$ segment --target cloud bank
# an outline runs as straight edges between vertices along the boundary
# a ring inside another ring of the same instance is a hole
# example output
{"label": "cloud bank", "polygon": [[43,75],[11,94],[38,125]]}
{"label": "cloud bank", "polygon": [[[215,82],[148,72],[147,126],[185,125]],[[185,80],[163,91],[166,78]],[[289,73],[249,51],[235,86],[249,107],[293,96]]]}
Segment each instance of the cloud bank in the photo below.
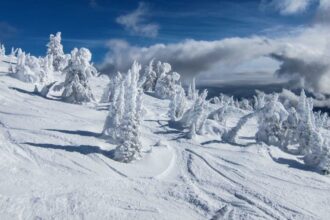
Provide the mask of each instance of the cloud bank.
{"label": "cloud bank", "polygon": [[[181,42],[168,44],[156,44],[146,47],[142,47],[131,45],[127,42],[122,40],[111,40],[107,42],[109,50],[101,67],[101,71],[111,74],[117,71],[126,71],[134,59],[144,64],[153,59],[169,62],[172,65],[174,70],[182,74],[184,78],[189,78],[197,76],[201,79],[222,80],[241,80],[252,75],[258,78],[264,79],[266,75],[271,79],[280,78],[291,82],[292,87],[302,87],[311,91],[330,94],[330,67],[329,63],[330,59],[330,26],[327,19],[330,13],[330,5],[329,0],[316,1],[318,6],[315,12],[315,19],[307,26],[292,29],[281,36],[273,37],[256,36],[241,38],[230,38],[212,41],[185,40]],[[286,13],[297,13],[302,12],[308,8],[312,1],[290,1],[293,5],[286,5],[281,10]],[[283,5],[285,1],[272,1],[269,3],[276,2]]]}

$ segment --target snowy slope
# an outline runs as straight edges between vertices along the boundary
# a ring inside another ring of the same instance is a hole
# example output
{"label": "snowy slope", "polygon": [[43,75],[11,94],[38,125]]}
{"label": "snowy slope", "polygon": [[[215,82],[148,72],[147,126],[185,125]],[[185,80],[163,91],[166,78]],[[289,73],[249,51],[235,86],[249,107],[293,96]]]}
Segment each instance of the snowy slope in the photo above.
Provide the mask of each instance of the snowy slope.
{"label": "snowy slope", "polygon": [[[216,137],[205,137],[194,140],[184,139],[179,131],[169,128],[167,124],[168,102],[144,95],[145,112],[142,131],[144,151],[144,158],[131,164],[123,164],[110,159],[111,150],[115,147],[99,137],[107,112],[101,105],[96,108],[64,103],[57,100],[47,99],[32,94],[33,86],[9,77],[6,73],[6,64],[0,62],[0,170],[0,219],[330,219],[330,178],[307,169],[298,158],[282,152],[275,147],[256,145],[253,138],[257,125],[253,119],[239,133],[239,145],[231,145],[223,143]],[[233,124],[238,118],[234,116],[227,124]]]}

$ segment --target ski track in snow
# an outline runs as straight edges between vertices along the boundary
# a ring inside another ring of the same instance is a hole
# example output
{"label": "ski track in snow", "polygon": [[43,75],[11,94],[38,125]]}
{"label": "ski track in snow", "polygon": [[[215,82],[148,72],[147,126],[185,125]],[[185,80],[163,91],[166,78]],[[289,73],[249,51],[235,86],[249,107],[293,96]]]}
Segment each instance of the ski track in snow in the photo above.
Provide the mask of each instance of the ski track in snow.
{"label": "ski track in snow", "polygon": [[[299,160],[291,155],[284,153],[273,147],[257,145],[247,138],[238,140],[243,146],[235,146],[206,139],[186,140],[180,132],[167,126],[168,101],[161,100],[145,95],[144,100],[146,112],[141,132],[143,146],[148,149],[160,141],[162,145],[153,147],[151,153],[145,153],[143,159],[129,164],[123,164],[112,160],[105,152],[116,147],[99,137],[107,111],[45,99],[28,93],[33,90],[33,85],[23,83],[9,77],[1,73],[0,78],[0,160],[0,219],[212,219],[330,219],[330,182],[329,177],[321,175],[299,166]],[[254,137],[251,128],[255,128],[255,123],[252,119],[239,133],[243,137]]]}

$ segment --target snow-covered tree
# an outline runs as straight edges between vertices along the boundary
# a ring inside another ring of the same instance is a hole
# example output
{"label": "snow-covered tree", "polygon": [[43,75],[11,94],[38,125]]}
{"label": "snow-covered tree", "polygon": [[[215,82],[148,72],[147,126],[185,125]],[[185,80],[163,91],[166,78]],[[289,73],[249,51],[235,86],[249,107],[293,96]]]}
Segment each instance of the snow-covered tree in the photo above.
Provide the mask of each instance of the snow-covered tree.
{"label": "snow-covered tree", "polygon": [[278,100],[278,94],[274,94],[272,98],[258,113],[258,130],[256,134],[256,140],[265,143],[269,145],[274,145],[279,146],[282,140],[281,139],[283,131],[282,125],[285,120],[287,120],[289,114],[284,107]]}
{"label": "snow-covered tree", "polygon": [[171,120],[174,121],[175,121],[181,118],[184,112],[187,105],[187,102],[184,89],[182,87],[178,87],[178,88],[174,95],[171,99],[169,109],[169,115]]}
{"label": "snow-covered tree", "polygon": [[40,66],[41,67],[39,75],[39,83],[42,85],[48,84],[53,82],[54,80],[53,73],[54,71],[52,63],[53,63],[53,59],[52,55],[47,55],[47,56],[43,58],[39,58]]}
{"label": "snow-covered tree", "polygon": [[235,126],[223,134],[222,139],[227,142],[230,143],[236,143],[236,137],[239,131],[247,122],[250,118],[254,117],[256,113],[255,112],[251,112],[253,113],[250,113],[241,117],[236,125],[237,126]]}
{"label": "snow-covered tree", "polygon": [[67,64],[67,60],[63,50],[63,46],[61,43],[61,32],[57,32],[56,35],[51,34],[49,38],[49,42],[47,45],[47,55],[49,55],[53,56],[53,61],[52,65],[53,65],[55,71],[62,71],[65,67]]}
{"label": "snow-covered tree", "polygon": [[250,104],[249,100],[247,99],[242,99],[239,103],[239,108],[243,109],[244,110],[252,111],[253,109],[253,108]]}
{"label": "snow-covered tree", "polygon": [[143,76],[142,75],[143,81],[143,87],[144,91],[155,91],[156,81],[157,83],[157,76],[158,78],[156,71],[154,69],[154,60],[153,58],[145,68]]}
{"label": "snow-covered tree", "polygon": [[109,138],[110,138],[110,142],[116,143],[120,143],[122,141],[121,130],[121,126],[124,113],[125,109],[125,91],[124,82],[125,81],[121,80],[118,85],[114,88],[113,93],[113,98],[109,106],[109,110],[103,130],[103,135]]}
{"label": "snow-covered tree", "polygon": [[167,63],[164,63],[158,62],[157,67],[157,74],[158,76],[155,87],[155,93],[159,98],[164,99],[171,99],[177,89],[179,85],[180,74],[179,74],[175,72],[170,72],[171,70],[171,65]]}
{"label": "snow-covered tree", "polygon": [[5,56],[6,52],[5,47],[4,45],[0,43],[0,56]]}
{"label": "snow-covered tree", "polygon": [[[209,103],[206,99],[207,95],[207,90],[204,90],[196,99],[193,104],[191,108],[186,111],[183,115],[180,121],[179,121],[182,127],[185,127],[189,129],[189,135],[191,132],[200,135],[204,133],[204,125],[206,120],[208,116],[208,112],[207,108]],[[191,130],[193,129],[194,131]]]}
{"label": "snow-covered tree", "polygon": [[12,76],[24,82],[33,83],[38,82],[40,75],[41,69],[40,60],[37,58],[28,54],[27,54],[20,49],[18,51],[16,68],[14,70]]}
{"label": "snow-covered tree", "polygon": [[100,102],[103,103],[107,103],[112,101],[113,99],[114,94],[116,89],[121,85],[123,78],[120,72],[116,72],[118,73],[114,76],[116,77],[111,78],[110,81],[106,87],[101,98]]}
{"label": "snow-covered tree", "polygon": [[62,95],[63,100],[67,102],[74,103],[90,102],[94,100],[94,97],[92,93],[91,89],[89,85],[89,79],[97,73],[95,67],[90,63],[91,59],[91,54],[89,50],[85,48],[78,49],[76,48],[71,51],[71,58],[67,67],[62,71],[67,75],[63,84],[64,88]]}
{"label": "snow-covered tree", "polygon": [[319,112],[314,113],[315,123],[316,127],[321,128],[327,128],[327,124],[328,124],[329,117],[327,113],[322,113],[321,111],[317,111]]}
{"label": "snow-covered tree", "polygon": [[287,120],[284,121],[282,125],[282,128],[281,141],[280,145],[281,149],[285,151],[286,152],[290,152],[290,150],[287,146],[298,145],[297,128],[299,120],[298,114],[295,108],[293,107],[291,107],[288,111],[289,114]]}
{"label": "snow-covered tree", "polygon": [[266,102],[266,97],[265,93],[264,93],[260,91],[256,90],[256,94],[257,93],[255,97],[254,95],[254,108],[256,109],[260,109],[264,107]]}
{"label": "snow-covered tree", "polygon": [[121,130],[120,132],[121,136],[121,143],[115,150],[114,158],[119,161],[126,162],[130,162],[137,159],[141,158],[141,153],[140,130],[141,119],[142,101],[142,96],[143,92],[141,87],[139,87],[139,73],[141,69],[141,65],[136,62],[134,62],[131,68],[125,78],[124,85],[125,93],[124,98],[125,102],[124,109],[125,114],[124,114],[121,125],[120,124]]}
{"label": "snow-covered tree", "polygon": [[187,98],[190,100],[195,100],[198,96],[198,91],[196,89],[196,85],[195,78],[193,78],[192,81],[193,82],[189,85],[187,94]]}

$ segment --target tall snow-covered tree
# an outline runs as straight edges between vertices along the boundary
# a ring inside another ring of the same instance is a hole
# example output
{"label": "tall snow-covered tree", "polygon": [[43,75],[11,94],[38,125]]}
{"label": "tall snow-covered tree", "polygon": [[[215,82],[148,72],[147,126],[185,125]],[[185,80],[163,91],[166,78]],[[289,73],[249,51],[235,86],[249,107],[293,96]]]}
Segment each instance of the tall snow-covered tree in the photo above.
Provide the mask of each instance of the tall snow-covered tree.
{"label": "tall snow-covered tree", "polygon": [[299,119],[298,116],[296,109],[293,107],[291,107],[288,111],[289,114],[287,120],[284,121],[282,127],[283,127],[281,140],[282,139],[281,145],[281,149],[287,152],[290,152],[288,146],[296,145],[298,144],[297,129]]}
{"label": "tall snow-covered tree", "polygon": [[197,92],[196,87],[195,76],[192,80],[192,83],[189,85],[187,94],[187,98],[190,100],[194,100],[196,99],[198,95],[198,90]]}
{"label": "tall snow-covered tree", "polygon": [[114,158],[119,161],[126,162],[130,162],[137,159],[141,158],[141,153],[140,130],[141,119],[142,99],[142,88],[138,85],[139,79],[139,73],[141,69],[141,65],[136,62],[134,62],[131,68],[125,78],[124,87],[125,85],[125,94],[124,98],[125,102],[124,109],[125,114],[124,114],[121,125],[121,136],[122,140],[121,143],[115,150]]}
{"label": "tall snow-covered tree", "polygon": [[49,38],[49,42],[47,45],[47,55],[49,55],[53,56],[53,66],[55,71],[62,71],[65,67],[67,64],[66,56],[65,55],[63,50],[63,46],[61,43],[61,32],[57,32],[56,35],[51,34]]}
{"label": "tall snow-covered tree", "polygon": [[184,112],[187,105],[187,98],[186,98],[184,89],[182,87],[178,87],[177,90],[174,95],[171,99],[169,109],[169,115],[171,120],[174,121],[175,121],[181,118]]}
{"label": "tall snow-covered tree", "polygon": [[6,52],[5,47],[4,45],[0,43],[0,56],[5,56]]}
{"label": "tall snow-covered tree", "polygon": [[41,67],[39,77],[39,83],[42,85],[48,84],[53,82],[54,80],[53,71],[54,73],[53,64],[52,66],[53,60],[53,56],[51,55],[47,55],[47,56],[43,58],[39,58],[40,66]]}
{"label": "tall snow-covered tree", "polygon": [[103,130],[103,135],[109,138],[110,138],[110,142],[116,143],[120,143],[122,141],[121,130],[121,126],[124,113],[125,109],[124,110],[125,100],[125,92],[124,81],[121,79],[117,86],[113,90],[113,98],[110,103],[109,108],[108,114],[106,120]]}
{"label": "tall snow-covered tree", "polygon": [[121,85],[123,78],[121,73],[120,72],[116,72],[118,73],[113,77],[110,80],[110,81],[106,87],[101,98],[100,102],[103,103],[111,102],[113,99],[114,93],[115,95],[115,90]]}
{"label": "tall snow-covered tree", "polygon": [[94,97],[91,89],[89,83],[89,79],[97,73],[96,69],[91,63],[91,54],[89,50],[85,48],[78,49],[76,48],[71,51],[71,58],[67,67],[62,71],[67,75],[63,84],[64,88],[62,95],[63,100],[67,102],[74,103],[80,103],[93,101]]}
{"label": "tall snow-covered tree", "polygon": [[264,107],[266,102],[266,96],[264,92],[256,90],[256,94],[257,93],[255,97],[254,95],[254,107],[256,110],[260,109]]}
{"label": "tall snow-covered tree", "polygon": [[155,70],[154,69],[154,60],[153,58],[145,68],[143,76],[142,75],[143,81],[143,87],[144,91],[154,91],[155,89],[157,78],[157,74]]}

